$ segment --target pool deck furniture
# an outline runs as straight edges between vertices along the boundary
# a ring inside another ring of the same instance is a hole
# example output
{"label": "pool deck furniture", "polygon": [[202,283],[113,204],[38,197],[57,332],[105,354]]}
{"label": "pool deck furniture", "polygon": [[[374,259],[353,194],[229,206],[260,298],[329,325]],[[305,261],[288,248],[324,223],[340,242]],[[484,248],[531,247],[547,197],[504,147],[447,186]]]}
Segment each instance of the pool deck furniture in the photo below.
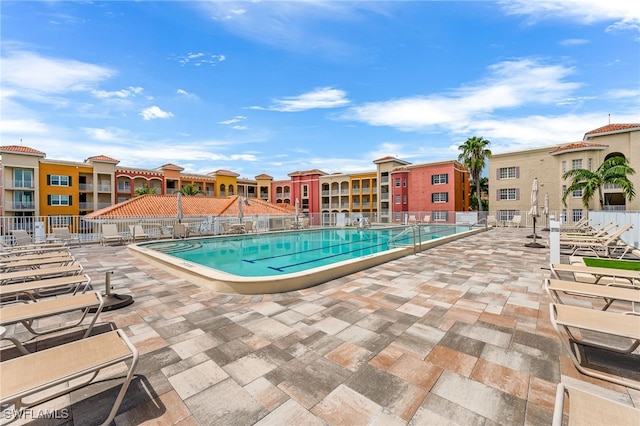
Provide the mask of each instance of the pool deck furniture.
{"label": "pool deck furniture", "polygon": [[601,238],[607,235],[612,229],[617,227],[619,225],[613,222],[612,222],[599,229],[595,229],[590,231],[578,232],[560,232],[560,241],[568,239],[572,240],[585,238],[586,239]]}
{"label": "pool deck furniture", "polygon": [[637,426],[640,422],[640,410],[632,406],[579,389],[576,386],[559,383],[557,387],[554,412],[552,426],[563,426],[563,415],[566,406],[569,401],[568,418],[567,426],[604,425],[629,426]]}
{"label": "pool deck furniture", "polygon": [[125,240],[124,236],[119,233],[116,224],[102,224],[102,231],[101,242],[103,246],[109,243],[114,242],[120,244],[124,244]]}
{"label": "pool deck furniture", "polygon": [[32,238],[26,230],[12,230],[10,231],[14,239],[14,245],[17,246],[21,246],[28,245],[34,243],[33,239]]}
{"label": "pool deck furniture", "polygon": [[4,273],[16,271],[24,269],[36,269],[41,268],[44,266],[53,266],[51,265],[64,266],[75,263],[75,257],[68,255],[60,255],[41,259],[35,259],[3,263],[0,258],[0,271]]}
{"label": "pool deck furniture", "polygon": [[151,235],[145,232],[144,228],[139,224],[135,225],[129,225],[129,232],[134,243],[139,239],[143,240],[147,240],[151,238]]}
{"label": "pool deck furniture", "polygon": [[[629,245],[621,239],[623,233],[632,228],[632,224],[626,224],[616,231],[603,237],[588,239],[569,239],[560,241],[560,246],[571,251],[570,255],[574,255],[581,250],[590,250],[598,257],[614,257],[621,258],[625,256],[633,247]],[[622,252],[619,256],[615,253]]]}
{"label": "pool deck furniture", "polygon": [[594,298],[602,298],[605,304],[602,310],[607,310],[614,302],[630,302],[633,311],[635,311],[635,304],[640,304],[640,287],[635,288],[597,285],[593,284],[551,279],[545,279],[544,286],[550,297],[558,303],[566,304],[566,301],[572,299],[566,297],[563,299],[559,294],[570,295],[576,295]]}
{"label": "pool deck furniture", "polygon": [[[88,385],[106,368],[125,362],[129,364],[127,374],[108,416],[101,424],[108,425],[114,420],[137,367],[139,355],[138,351],[123,331],[119,329],[101,334],[0,362],[0,405],[13,404],[16,411],[26,409]],[[39,398],[35,401],[26,399],[35,395]],[[78,383],[79,378],[85,379]]]}
{"label": "pool deck furniture", "polygon": [[63,252],[68,251],[68,246],[64,244],[51,243],[53,244],[49,244],[30,247],[31,246],[8,247],[4,247],[0,248],[0,258],[10,256],[18,256],[36,254],[42,254],[52,252]]}
{"label": "pool deck furniture", "polygon": [[48,278],[11,284],[0,285],[0,300],[5,300],[11,298],[17,298],[23,295],[34,301],[46,291],[48,295],[51,292],[66,291],[76,295],[82,286],[83,288],[82,293],[86,292],[91,286],[91,278],[86,274],[82,275],[70,275],[53,278]]}
{"label": "pool deck furniture", "polygon": [[5,285],[10,283],[23,282],[69,275],[77,275],[83,273],[83,268],[81,264],[74,263],[74,264],[58,267],[54,267],[24,270],[5,273],[0,272],[0,285]]}
{"label": "pool deck furniture", "polygon": [[556,279],[561,279],[559,272],[571,273],[576,281],[598,284],[608,285],[612,284],[621,285],[631,285],[640,286],[640,271],[621,269],[593,267],[577,264],[551,264],[551,272]]}
{"label": "pool deck furniture", "polygon": [[81,244],[80,238],[78,234],[72,234],[67,227],[55,227],[51,230],[53,231],[51,236],[52,242],[61,242],[68,245],[74,243],[77,245]]}
{"label": "pool deck furniture", "polygon": [[520,215],[514,215],[511,220],[507,222],[509,228],[510,227],[515,227],[519,228],[521,226],[522,220],[522,216]]}
{"label": "pool deck furniture", "polygon": [[[640,390],[640,381],[611,374],[592,368],[584,366],[580,354],[580,350],[576,345],[583,345],[601,349],[614,353],[628,354],[634,351],[640,344],[640,315],[596,310],[588,308],[555,303],[551,303],[549,307],[551,323],[559,337],[562,345],[570,357],[575,368],[583,374],[635,389]],[[597,342],[574,332],[575,330],[595,332],[627,342],[627,346],[622,348],[598,341]]]}
{"label": "pool deck furniture", "polygon": [[[10,325],[19,323],[34,337],[66,330],[80,326],[90,311],[95,311],[82,338],[86,338],[90,335],[104,305],[104,301],[99,292],[86,293],[47,299],[26,303],[16,303],[0,305],[0,325],[6,327]],[[35,329],[34,322],[40,319],[69,313],[81,310],[81,316],[77,321],[70,324],[66,323],[55,327],[47,327],[40,329]],[[22,344],[17,346],[24,354],[24,341],[19,341],[15,336],[9,339]],[[5,334],[4,339],[9,338]]]}
{"label": "pool deck furniture", "polygon": [[46,259],[58,257],[63,256],[69,256],[70,254],[69,249],[63,249],[59,251],[52,251],[44,253],[19,255],[7,256],[0,257],[0,263],[5,264],[9,264],[17,262],[33,260],[42,259]]}

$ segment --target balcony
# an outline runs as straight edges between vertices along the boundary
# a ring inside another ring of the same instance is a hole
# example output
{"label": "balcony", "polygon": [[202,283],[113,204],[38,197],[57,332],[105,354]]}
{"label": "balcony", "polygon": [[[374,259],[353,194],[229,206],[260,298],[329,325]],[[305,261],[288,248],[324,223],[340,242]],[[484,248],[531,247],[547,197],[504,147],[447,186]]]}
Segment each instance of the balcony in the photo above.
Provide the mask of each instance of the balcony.
{"label": "balcony", "polygon": [[79,209],[83,211],[89,210],[93,210],[93,203],[91,202],[80,202],[79,205]]}
{"label": "balcony", "polygon": [[79,186],[79,190],[82,191],[93,191],[93,184],[87,183],[80,183]]}
{"label": "balcony", "polygon": [[9,202],[8,210],[35,210],[35,202],[11,202],[10,204]]}
{"label": "balcony", "polygon": [[128,184],[118,184],[117,188],[118,192],[123,192],[130,193],[131,191],[131,186]]}
{"label": "balcony", "polygon": [[98,192],[111,192],[112,190],[112,186],[109,184],[102,184],[97,187]]}
{"label": "balcony", "polygon": [[12,187],[15,188],[20,188],[33,189],[35,188],[34,183],[33,181],[13,180],[12,183]]}
{"label": "balcony", "polygon": [[606,205],[601,209],[604,211],[625,211],[626,209],[626,205]]}

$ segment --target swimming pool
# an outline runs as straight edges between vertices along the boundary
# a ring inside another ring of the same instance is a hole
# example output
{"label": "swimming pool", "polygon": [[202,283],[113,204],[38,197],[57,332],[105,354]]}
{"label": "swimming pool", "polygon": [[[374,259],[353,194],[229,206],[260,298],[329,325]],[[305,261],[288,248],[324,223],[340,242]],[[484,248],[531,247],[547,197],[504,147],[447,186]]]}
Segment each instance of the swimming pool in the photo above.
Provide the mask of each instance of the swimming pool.
{"label": "swimming pool", "polygon": [[431,246],[436,242],[441,243],[478,231],[452,225],[426,225],[421,227],[357,228],[332,228],[287,232],[278,232],[147,242],[129,246],[133,251],[172,269],[177,273],[217,291],[251,294],[269,293],[304,288],[412,253]]}

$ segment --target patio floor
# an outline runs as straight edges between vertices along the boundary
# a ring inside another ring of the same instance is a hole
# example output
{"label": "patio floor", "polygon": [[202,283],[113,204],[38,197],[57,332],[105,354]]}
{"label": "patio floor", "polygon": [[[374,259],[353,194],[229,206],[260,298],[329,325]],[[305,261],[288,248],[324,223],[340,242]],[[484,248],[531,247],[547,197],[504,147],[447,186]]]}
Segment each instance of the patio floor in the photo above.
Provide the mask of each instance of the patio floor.
{"label": "patio floor", "polygon": [[[549,319],[548,297],[541,284],[548,275],[549,249],[525,248],[531,229],[497,228],[298,292],[253,296],[220,294],[201,288],[129,254],[126,246],[72,248],[72,253],[91,277],[96,290],[103,290],[106,271],[113,271],[111,282],[115,293],[133,295],[135,303],[125,308],[101,313],[101,322],[111,322],[125,330],[141,353],[136,375],[116,417],[116,424],[201,425],[415,425],[440,424],[489,425],[547,425],[551,423],[556,386],[561,380],[640,407],[640,392],[581,375],[563,352]],[[97,424],[106,418],[122,380],[104,380],[34,408],[38,410],[60,410],[60,419],[39,420],[33,424]],[[118,376],[124,368],[104,376]],[[31,417],[11,424],[29,423]]]}

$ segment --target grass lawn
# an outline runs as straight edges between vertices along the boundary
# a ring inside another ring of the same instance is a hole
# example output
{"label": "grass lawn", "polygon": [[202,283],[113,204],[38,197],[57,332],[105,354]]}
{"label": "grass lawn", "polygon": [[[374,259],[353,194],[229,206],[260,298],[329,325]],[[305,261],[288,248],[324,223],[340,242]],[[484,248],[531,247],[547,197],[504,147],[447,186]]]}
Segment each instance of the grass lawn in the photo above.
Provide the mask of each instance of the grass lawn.
{"label": "grass lawn", "polygon": [[588,258],[586,256],[583,260],[585,265],[595,267],[602,267],[618,269],[631,270],[640,271],[640,261],[628,260],[603,259],[601,258]]}

